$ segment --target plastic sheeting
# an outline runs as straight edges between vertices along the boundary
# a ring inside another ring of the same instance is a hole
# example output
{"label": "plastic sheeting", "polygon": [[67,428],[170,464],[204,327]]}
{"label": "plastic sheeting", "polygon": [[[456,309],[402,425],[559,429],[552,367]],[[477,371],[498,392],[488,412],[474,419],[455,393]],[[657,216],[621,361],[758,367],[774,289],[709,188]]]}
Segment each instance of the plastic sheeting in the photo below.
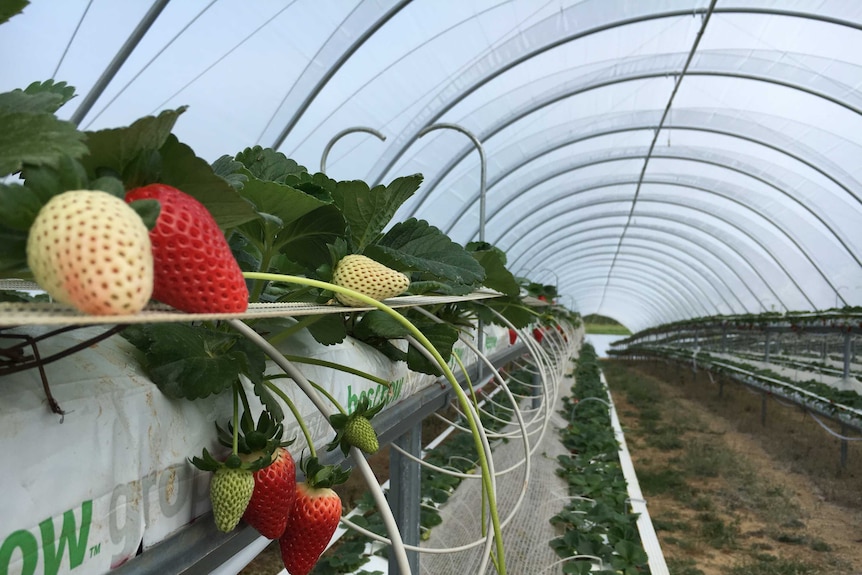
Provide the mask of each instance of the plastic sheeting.
{"label": "plastic sheeting", "polygon": [[[25,12],[0,27],[0,91],[53,77],[75,85],[80,96],[60,111],[88,130],[125,125],[144,115],[188,104],[177,126],[177,136],[208,161],[253,145],[274,146],[313,170],[333,135],[360,125],[381,131],[385,142],[366,133],[348,134],[328,155],[327,170],[333,177],[378,182],[421,171],[427,181],[400,213],[426,219],[462,243],[479,237],[479,156],[465,134],[443,129],[419,137],[421,130],[439,122],[458,124],[479,137],[488,158],[486,239],[507,251],[513,271],[559,287],[562,302],[582,311],[613,316],[633,329],[696,315],[815,309],[862,304],[862,91],[862,4],[840,0],[656,0],[644,3],[619,0],[421,0],[253,2],[217,0],[208,3],[89,0],[34,0]],[[148,13],[157,17],[127,53],[122,48]]]}

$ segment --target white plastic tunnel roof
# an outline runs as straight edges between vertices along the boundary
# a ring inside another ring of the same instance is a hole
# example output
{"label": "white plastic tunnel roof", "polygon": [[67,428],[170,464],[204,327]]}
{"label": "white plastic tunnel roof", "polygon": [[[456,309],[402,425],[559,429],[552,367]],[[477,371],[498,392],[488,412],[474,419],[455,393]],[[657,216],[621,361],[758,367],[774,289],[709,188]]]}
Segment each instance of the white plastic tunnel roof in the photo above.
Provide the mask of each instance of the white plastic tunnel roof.
{"label": "white plastic tunnel roof", "polygon": [[559,287],[561,302],[582,312],[610,315],[635,330],[664,322],[704,315],[832,308],[862,302],[862,2],[839,0],[579,0],[343,0],[249,1],[37,0],[0,28],[2,91],[51,78],[74,85],[79,96],[60,111],[86,129],[125,126],[140,117],[188,104],[174,132],[209,162],[253,145],[274,147],[315,171],[326,152],[326,172],[335,178],[384,183],[401,175],[423,172],[426,182],[395,218],[424,218],[461,243],[482,238],[506,251],[512,272]]}

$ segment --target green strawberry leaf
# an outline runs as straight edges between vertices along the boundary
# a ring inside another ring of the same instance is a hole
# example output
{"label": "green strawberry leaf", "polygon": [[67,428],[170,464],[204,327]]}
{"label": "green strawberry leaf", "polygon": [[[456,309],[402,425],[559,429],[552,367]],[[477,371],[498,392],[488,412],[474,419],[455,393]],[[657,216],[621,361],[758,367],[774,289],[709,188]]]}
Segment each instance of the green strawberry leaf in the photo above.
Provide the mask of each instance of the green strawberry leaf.
{"label": "green strawberry leaf", "polygon": [[418,280],[416,281],[411,281],[408,291],[412,295],[432,294],[456,296],[461,295],[466,295],[471,293],[475,290],[472,285],[446,283],[434,280]]}
{"label": "green strawberry leaf", "polygon": [[[248,179],[240,193],[243,198],[250,202],[259,217],[241,227],[241,231],[248,236],[265,240],[264,223],[259,216],[266,214],[276,217],[280,223],[279,227],[283,227],[309,213],[328,204],[301,191],[280,183],[259,179],[247,170],[244,172]],[[277,238],[274,242],[275,247],[279,248],[285,242]]]}
{"label": "green strawberry leaf", "polygon": [[34,82],[23,90],[17,89],[10,92],[0,94],[0,115],[7,113],[47,114],[54,114],[57,110],[74,97],[75,88],[66,84],[66,82],[55,82],[51,79],[44,82]]}
{"label": "green strawberry leaf", "polygon": [[0,277],[9,278],[31,279],[32,275],[28,267],[26,254],[27,232],[8,228],[0,224]]}
{"label": "green strawberry leaf", "polygon": [[[46,203],[52,197],[69,190],[84,189],[90,189],[86,172],[80,162],[69,156],[63,156],[59,158],[56,166],[24,166],[21,176],[25,181],[25,185],[28,192],[36,195],[42,204]],[[27,223],[28,229],[32,222],[31,218]]]}
{"label": "green strawberry leaf", "polygon": [[63,156],[81,157],[88,151],[84,139],[84,135],[70,122],[60,120],[50,113],[29,113],[0,111],[0,178],[20,171],[27,164],[57,166]]}
{"label": "green strawberry leaf", "polygon": [[485,279],[485,273],[481,264],[469,253],[437,228],[432,226],[427,221],[410,218],[403,222],[397,223],[381,238],[374,244],[366,248],[365,255],[391,268],[404,272],[420,272],[424,275],[419,279],[433,279],[468,285],[477,285]]}
{"label": "green strawberry leaf", "polygon": [[345,222],[338,208],[331,204],[327,204],[310,212],[287,225],[279,234],[282,255],[288,256],[290,260],[300,263],[309,269],[315,269],[323,262],[329,261],[329,250],[328,245],[336,242],[345,234]]}
{"label": "green strawberry leaf", "polygon": [[20,185],[0,184],[0,225],[13,230],[21,231],[26,233],[44,203],[37,196],[29,192],[25,186]]}
{"label": "green strawberry leaf", "polygon": [[0,6],[0,24],[4,23],[14,16],[22,12],[25,7],[30,4],[28,0],[5,0]]}
{"label": "green strawberry leaf", "polygon": [[335,203],[341,211],[347,224],[350,242],[355,253],[362,253],[368,245],[375,241],[383,230],[387,226],[397,210],[419,187],[423,179],[420,174],[398,178],[386,186],[380,185],[370,189],[366,183],[361,181],[348,181],[338,182],[332,194]]}
{"label": "green strawberry leaf", "polygon": [[121,335],[144,353],[144,367],[153,382],[169,397],[193,399],[205,397],[229,389],[241,374],[245,375],[255,384],[262,383],[266,357],[260,349],[238,333],[220,332],[207,327],[187,324],[148,324],[126,328]]}
{"label": "green strawberry leaf", "polygon": [[161,209],[161,205],[157,200],[151,199],[143,199],[130,202],[129,205],[141,218],[148,230],[152,230],[155,226]]}
{"label": "green strawberry leaf", "polygon": [[185,106],[174,110],[165,110],[157,116],[148,116],[139,119],[127,127],[109,129],[93,132],[86,132],[86,142],[90,153],[83,158],[82,162],[91,178],[99,177],[106,169],[122,175],[129,165],[136,161],[142,153],[158,150],[165,144],[178,117],[185,111]]}
{"label": "green strawberry leaf", "polygon": [[382,310],[373,310],[363,314],[360,320],[354,327],[354,336],[363,340],[369,340],[374,338],[389,339],[403,339],[410,333],[407,328],[390,315]]}
{"label": "green strawberry leaf", "polygon": [[470,306],[475,312],[478,318],[486,323],[508,327],[505,323],[500,320],[489,308],[493,309],[502,315],[518,329],[523,328],[536,321],[536,314],[525,305],[518,297],[499,297],[484,300],[475,303]]}
{"label": "green strawberry leaf", "polygon": [[332,314],[325,314],[320,316],[317,320],[307,326],[307,328],[316,341],[323,345],[331,345],[341,343],[347,335],[347,330],[343,320],[340,315]]}
{"label": "green strawberry leaf", "polygon": [[104,191],[124,200],[125,194],[125,189],[121,180],[111,176],[104,176],[92,181],[87,185],[88,189]]}
{"label": "green strawberry leaf", "polygon": [[[458,331],[453,327],[447,324],[437,323],[430,323],[418,326],[423,335],[427,338],[440,354],[444,361],[448,363],[451,357],[453,347],[459,336]],[[407,365],[410,370],[433,375],[442,375],[442,370],[436,362],[432,362],[412,345],[407,350]]]}
{"label": "green strawberry leaf", "polygon": [[288,158],[282,153],[272,149],[259,146],[247,148],[235,156],[235,160],[241,163],[254,178],[263,181],[284,183],[289,176],[306,173],[307,169],[293,160]]}
{"label": "green strawberry leaf", "polygon": [[214,172],[212,167],[204,160],[196,156],[193,150],[187,145],[180,142],[174,135],[170,133],[159,150],[162,158],[162,167],[161,182],[175,187],[192,196],[205,205],[223,231],[253,220],[256,216],[253,208],[248,204],[231,184]]}
{"label": "green strawberry leaf", "polygon": [[299,173],[297,174],[292,174],[285,178],[285,183],[291,186],[328,203],[333,202],[333,192],[337,186],[337,182],[322,173],[309,174],[307,173]]}
{"label": "green strawberry leaf", "polygon": [[506,257],[504,252],[488,244],[470,243],[466,248],[485,270],[484,286],[494,289],[512,297],[517,297],[520,292],[520,287],[514,276],[506,267]]}
{"label": "green strawberry leaf", "polygon": [[225,179],[234,189],[241,190],[248,178],[245,174],[239,173],[243,165],[232,157],[228,155],[224,155],[212,164],[213,172],[218,176]]}
{"label": "green strawberry leaf", "polygon": [[284,419],[284,413],[281,404],[275,395],[265,383],[262,379],[260,382],[254,383],[253,390],[265,409],[265,413],[269,413],[274,421],[279,422]]}

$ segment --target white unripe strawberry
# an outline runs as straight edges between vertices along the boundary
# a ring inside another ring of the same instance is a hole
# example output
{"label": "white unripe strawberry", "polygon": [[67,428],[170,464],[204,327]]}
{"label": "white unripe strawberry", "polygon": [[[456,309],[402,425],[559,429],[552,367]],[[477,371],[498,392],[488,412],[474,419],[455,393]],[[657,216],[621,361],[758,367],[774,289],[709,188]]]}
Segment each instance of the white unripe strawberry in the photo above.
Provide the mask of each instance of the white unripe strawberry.
{"label": "white unripe strawberry", "polygon": [[[409,287],[410,281],[406,275],[385,266],[363,255],[353,254],[343,257],[337,264],[333,274],[332,283],[361,293],[369,297],[379,301],[399,295]],[[337,293],[336,297],[342,304],[352,307],[363,307],[367,305],[355,298]]]}
{"label": "white unripe strawberry", "polygon": [[148,230],[139,215],[121,199],[105,192],[88,190],[73,190],[52,197],[38,213],[30,229],[27,245],[28,264],[37,283],[57,301],[72,305],[84,312],[97,315],[133,314],[141,310],[151,298],[153,283],[153,259]]}

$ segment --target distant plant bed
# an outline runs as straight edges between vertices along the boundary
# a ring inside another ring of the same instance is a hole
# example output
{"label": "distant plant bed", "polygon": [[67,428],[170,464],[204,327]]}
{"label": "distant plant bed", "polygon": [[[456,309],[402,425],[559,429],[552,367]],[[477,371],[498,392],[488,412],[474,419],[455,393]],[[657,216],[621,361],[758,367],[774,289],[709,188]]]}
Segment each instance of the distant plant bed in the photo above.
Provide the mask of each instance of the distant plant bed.
{"label": "distant plant bed", "polygon": [[627,328],[619,324],[608,324],[586,323],[585,326],[585,331],[587,334],[600,335],[613,335],[628,336],[632,334]]}
{"label": "distant plant bed", "polygon": [[614,335],[629,336],[633,334],[629,329],[612,318],[597,314],[590,314],[583,318],[586,333],[598,335]]}
{"label": "distant plant bed", "polygon": [[650,572],[636,523],[638,516],[629,511],[627,486],[619,460],[619,446],[611,426],[607,390],[601,382],[595,349],[589,344],[584,344],[576,364],[574,385],[571,396],[564,398],[563,414],[569,421],[567,427],[561,430],[561,440],[571,453],[557,457],[561,467],[556,472],[569,483],[570,503],[550,521],[563,530],[563,534],[549,543],[559,556],[566,560],[562,572],[580,574],[644,574]]}

